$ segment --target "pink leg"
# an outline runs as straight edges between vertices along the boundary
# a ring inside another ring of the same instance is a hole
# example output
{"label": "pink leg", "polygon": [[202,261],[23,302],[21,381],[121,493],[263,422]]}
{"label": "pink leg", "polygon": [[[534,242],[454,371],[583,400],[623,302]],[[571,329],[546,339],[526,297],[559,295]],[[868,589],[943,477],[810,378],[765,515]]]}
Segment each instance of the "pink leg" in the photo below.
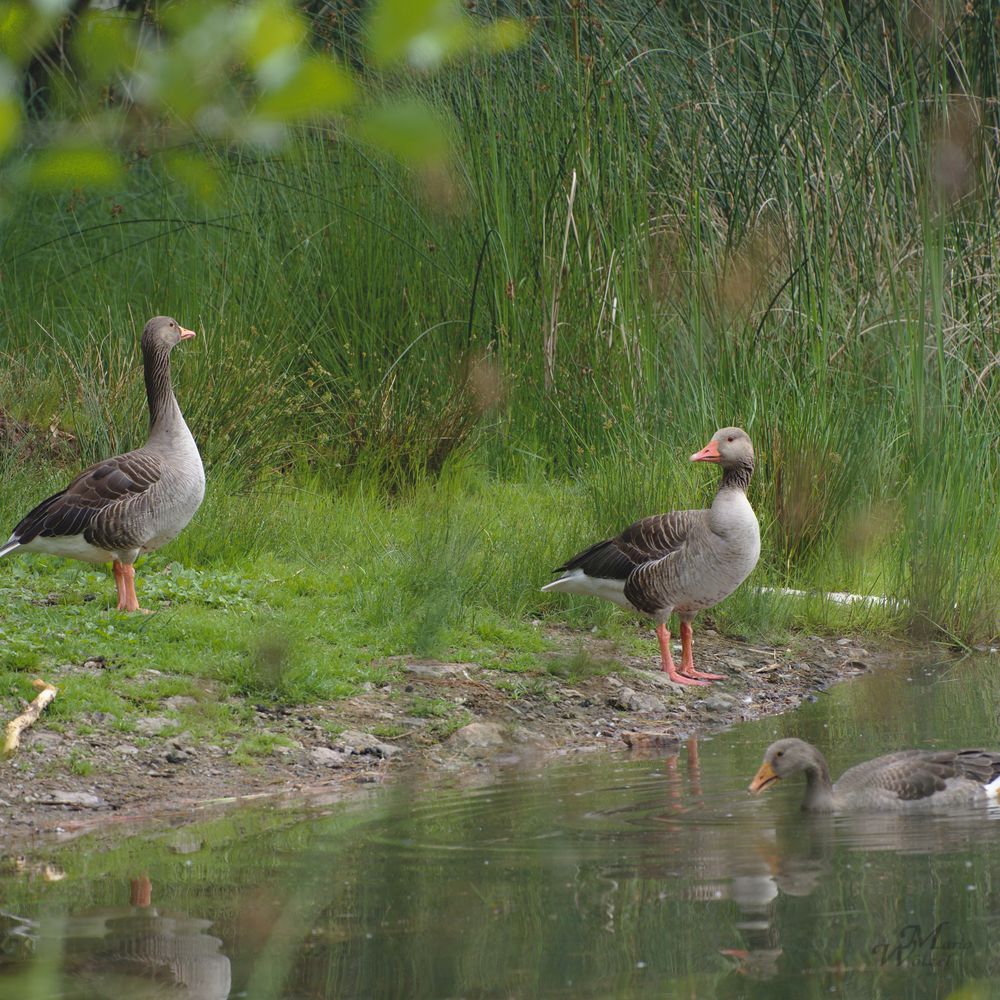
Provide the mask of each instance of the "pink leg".
{"label": "pink leg", "polygon": [[136,612],[151,613],[146,609],[140,607],[134,586],[134,566],[130,564],[119,564],[124,590],[124,598],[119,600],[119,610],[130,612]]}
{"label": "pink leg", "polygon": [[712,674],[695,669],[693,662],[692,629],[690,622],[681,621],[682,654],[681,675],[690,678],[700,678],[707,681],[725,679],[725,675]]}
{"label": "pink leg", "polygon": [[125,610],[126,596],[126,587],[123,574],[124,566],[121,562],[115,560],[112,564],[116,587],[118,600],[118,610]]}
{"label": "pink leg", "polygon": [[677,672],[670,650],[670,634],[667,630],[665,624],[661,623],[655,628],[660,647],[662,668],[667,673],[670,680],[676,683],[689,685],[706,686],[705,681],[683,676]]}

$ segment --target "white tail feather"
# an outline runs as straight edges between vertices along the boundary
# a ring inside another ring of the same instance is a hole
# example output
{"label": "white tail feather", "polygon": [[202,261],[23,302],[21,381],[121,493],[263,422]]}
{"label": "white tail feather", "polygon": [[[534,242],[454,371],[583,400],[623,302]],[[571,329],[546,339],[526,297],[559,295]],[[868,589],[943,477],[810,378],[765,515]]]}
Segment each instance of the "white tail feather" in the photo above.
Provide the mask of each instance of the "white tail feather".
{"label": "white tail feather", "polygon": [[635,610],[632,604],[624,596],[625,581],[613,579],[589,576],[580,569],[576,569],[542,587],[542,591],[554,591],[603,598],[630,610]]}
{"label": "white tail feather", "polygon": [[0,558],[13,551],[20,546],[20,542],[11,539],[6,543],[0,547]]}

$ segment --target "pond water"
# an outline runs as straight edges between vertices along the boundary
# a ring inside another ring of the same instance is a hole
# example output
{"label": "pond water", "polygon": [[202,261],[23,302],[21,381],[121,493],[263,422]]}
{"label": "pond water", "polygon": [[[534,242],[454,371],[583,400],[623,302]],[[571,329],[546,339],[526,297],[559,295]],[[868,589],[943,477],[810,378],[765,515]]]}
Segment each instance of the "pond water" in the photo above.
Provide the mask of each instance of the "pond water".
{"label": "pond water", "polygon": [[858,761],[901,746],[1000,745],[1000,657],[905,665],[833,689],[792,715],[751,724],[666,752],[640,757],[623,752],[579,755],[538,769],[515,769],[459,787],[413,776],[358,802],[305,812],[274,808],[246,810],[180,828],[41,847],[29,857],[4,859],[0,880],[0,999],[50,998],[318,998],[747,997],[972,998],[1000,996],[1000,818],[984,811],[948,817],[806,817],[799,811],[802,783],[790,780],[754,799],[745,792],[766,745],[780,735],[799,735],[825,750],[834,775]]}

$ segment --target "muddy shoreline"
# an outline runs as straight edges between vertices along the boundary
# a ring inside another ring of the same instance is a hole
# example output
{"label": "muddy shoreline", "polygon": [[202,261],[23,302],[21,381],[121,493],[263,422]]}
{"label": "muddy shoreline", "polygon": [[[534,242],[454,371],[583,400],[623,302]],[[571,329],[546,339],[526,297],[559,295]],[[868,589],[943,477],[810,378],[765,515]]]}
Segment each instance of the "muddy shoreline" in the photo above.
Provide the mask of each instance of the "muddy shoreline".
{"label": "muddy shoreline", "polygon": [[[902,644],[854,637],[797,637],[789,646],[776,648],[719,637],[710,628],[699,633],[699,667],[728,676],[707,688],[681,688],[670,683],[649,657],[624,654],[607,641],[566,629],[546,630],[555,647],[544,672],[518,675],[469,663],[447,663],[399,656],[388,663],[389,682],[333,704],[290,707],[248,703],[254,721],[248,730],[274,740],[273,750],[248,764],[226,739],[212,744],[183,731],[184,711],[195,698],[166,698],[128,733],[108,731],[97,712],[81,726],[47,727],[45,715],[24,737],[17,757],[0,765],[0,833],[9,848],[43,838],[68,839],[107,826],[117,829],[186,821],[194,816],[254,801],[326,801],[342,798],[414,771],[460,772],[543,760],[558,755],[639,748],[669,749],[688,737],[710,734],[740,722],[784,713],[833,684],[896,662],[909,651]],[[62,670],[95,669],[92,662]]]}

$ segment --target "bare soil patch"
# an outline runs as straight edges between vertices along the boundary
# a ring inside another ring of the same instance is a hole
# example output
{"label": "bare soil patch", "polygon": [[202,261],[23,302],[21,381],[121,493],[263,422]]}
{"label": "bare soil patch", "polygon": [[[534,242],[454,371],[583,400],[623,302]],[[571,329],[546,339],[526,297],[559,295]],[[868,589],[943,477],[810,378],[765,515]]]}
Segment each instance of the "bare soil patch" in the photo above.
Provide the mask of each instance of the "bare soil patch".
{"label": "bare soil patch", "polygon": [[[69,727],[57,732],[42,719],[26,733],[16,758],[0,764],[0,830],[9,844],[42,835],[74,836],[108,823],[170,821],[208,807],[224,807],[264,796],[287,797],[339,796],[404,773],[410,767],[461,770],[584,751],[667,746],[744,721],[787,712],[833,683],[891,664],[908,654],[902,646],[849,638],[800,637],[791,650],[725,639],[706,628],[698,636],[699,667],[726,674],[728,679],[704,688],[681,688],[669,683],[650,658],[624,654],[608,641],[565,629],[547,631],[558,648],[547,656],[547,669],[529,675],[486,669],[478,665],[394,657],[390,682],[329,705],[298,706],[252,705],[253,723],[243,735],[261,739],[264,750],[249,758],[234,735],[213,744],[183,731],[183,712],[194,699],[171,697],[136,721],[135,732],[108,732],[97,712],[80,733]],[[91,660],[73,669],[95,669]]]}

